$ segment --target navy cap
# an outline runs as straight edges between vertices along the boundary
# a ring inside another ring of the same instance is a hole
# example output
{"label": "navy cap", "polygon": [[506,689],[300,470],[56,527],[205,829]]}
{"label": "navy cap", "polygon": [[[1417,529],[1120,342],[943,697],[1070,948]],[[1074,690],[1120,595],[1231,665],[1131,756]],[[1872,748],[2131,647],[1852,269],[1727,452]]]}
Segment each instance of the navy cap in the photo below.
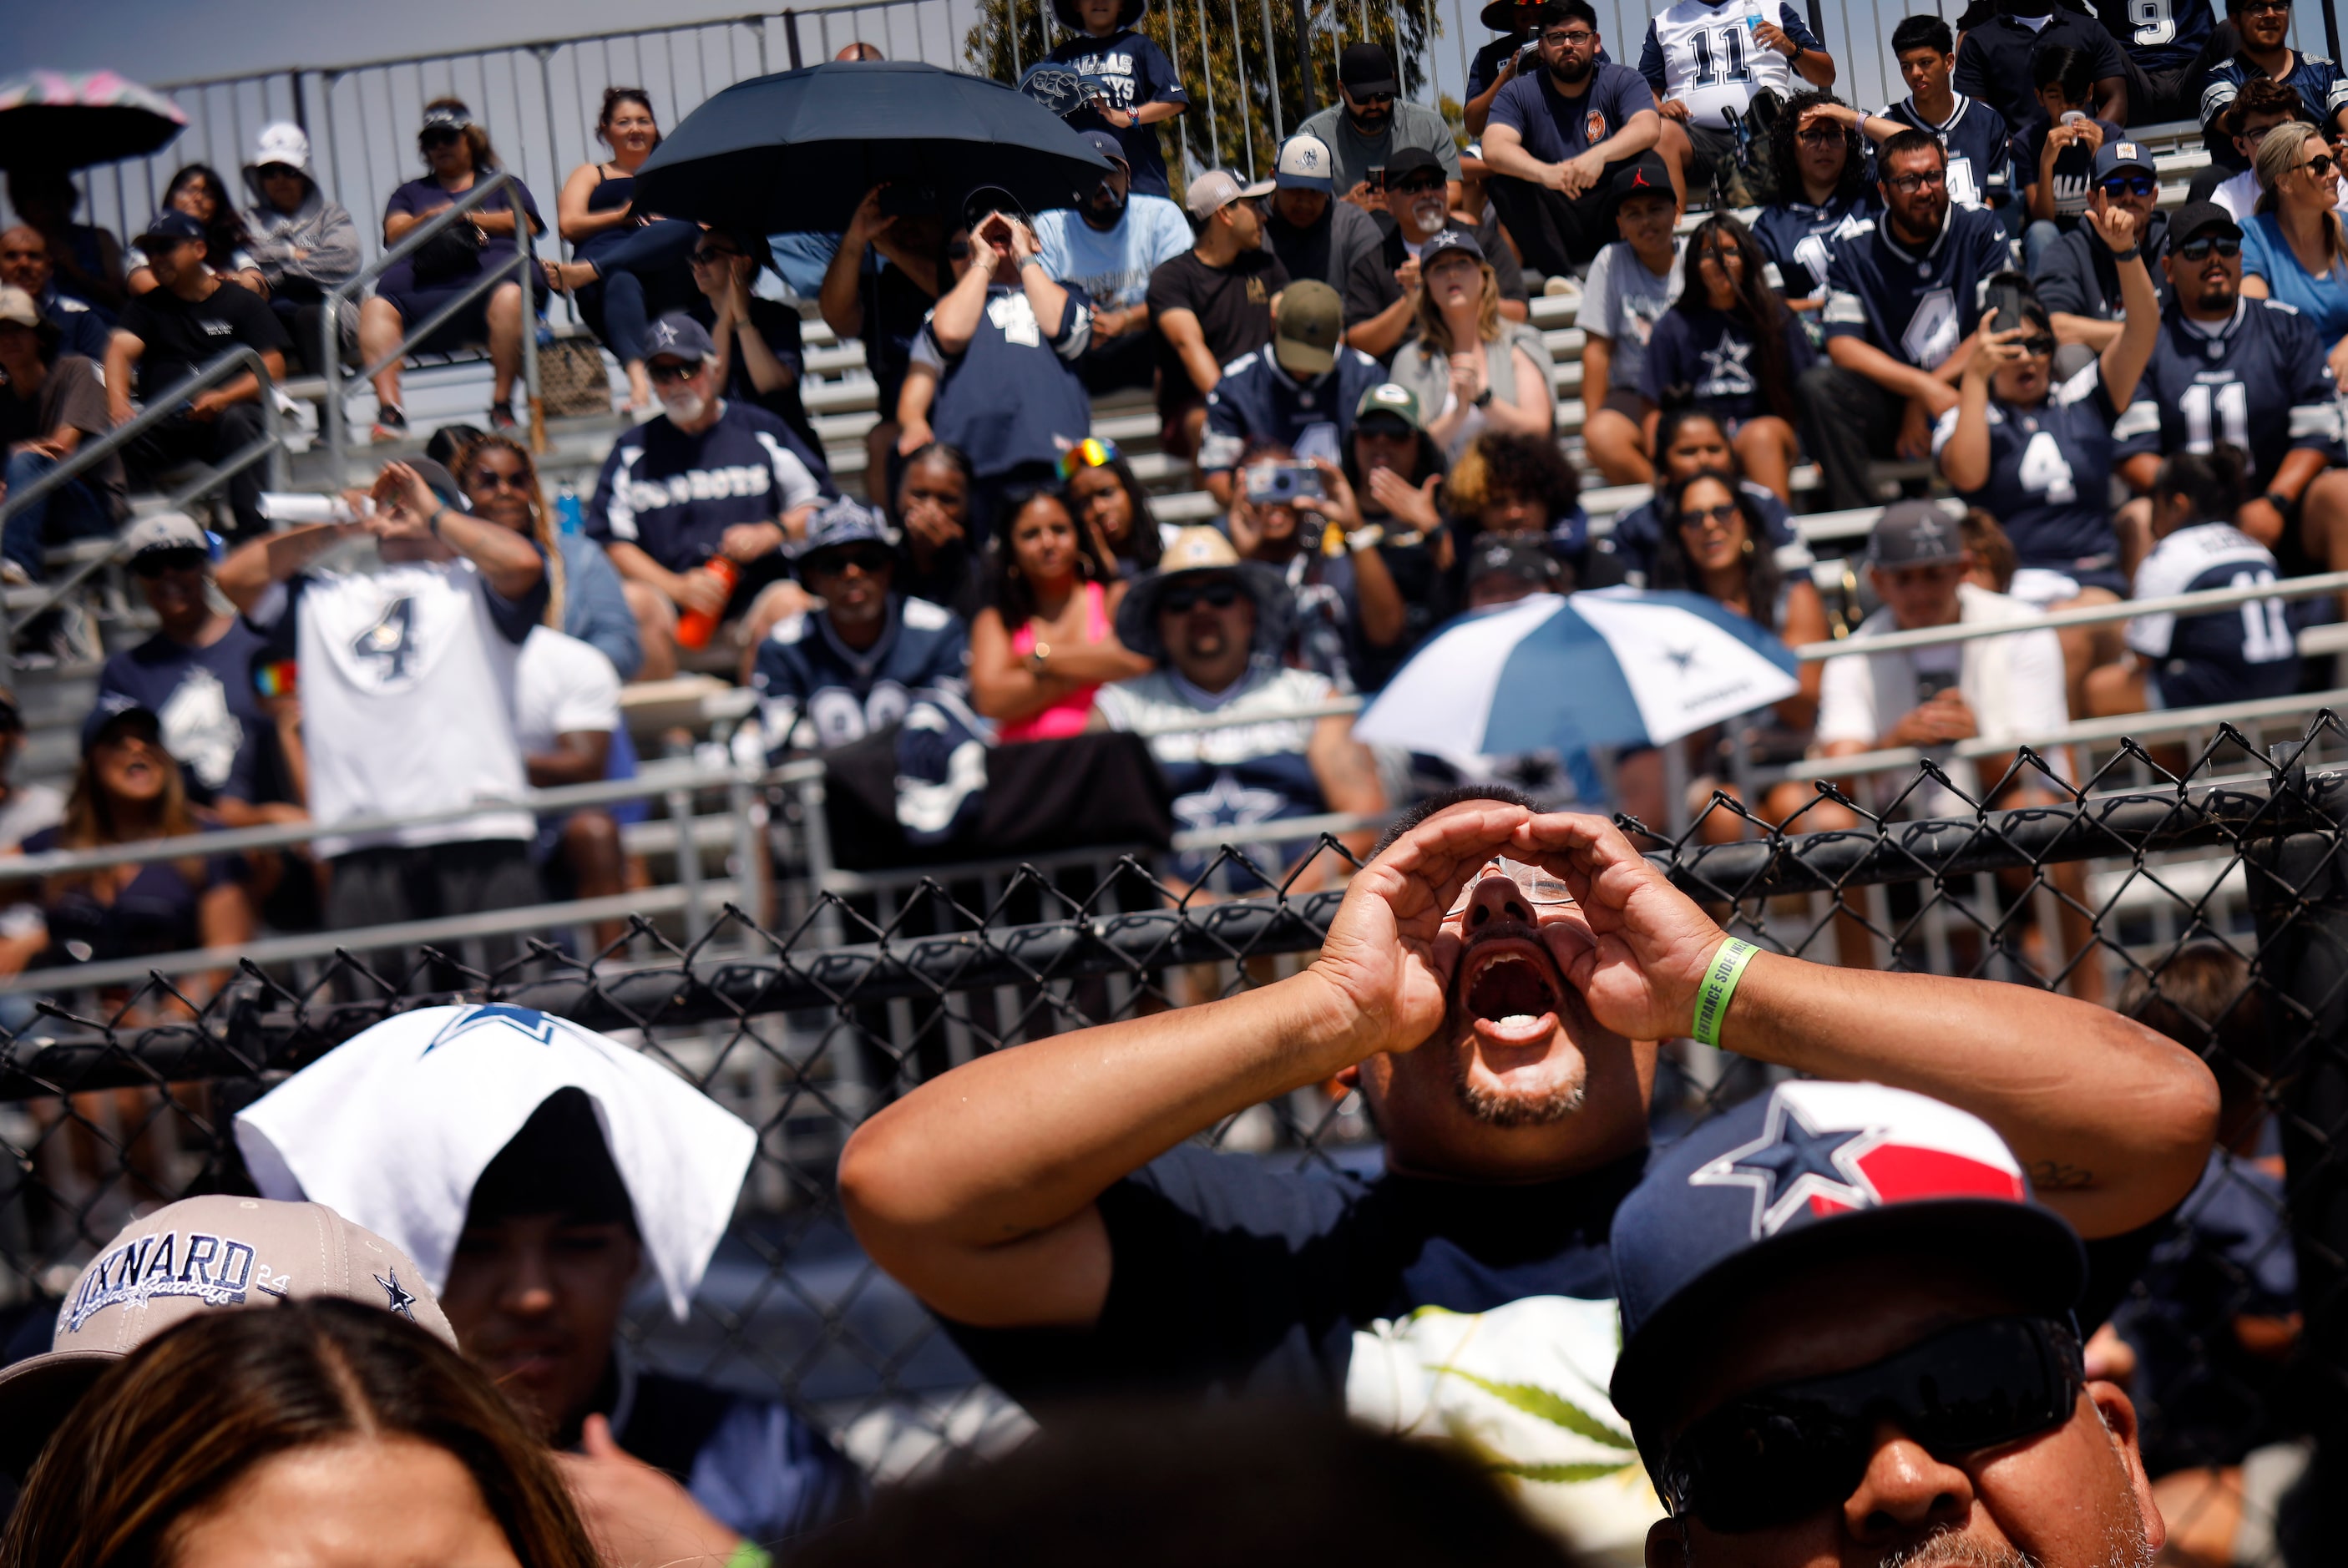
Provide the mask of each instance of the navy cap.
{"label": "navy cap", "polygon": [[1085,133],[1084,139],[1097,152],[1130,170],[1130,158],[1122,142],[1113,134],[1105,130],[1095,129]]}
{"label": "navy cap", "polygon": [[1659,1374],[1683,1361],[1691,1336],[1729,1334],[1735,1304],[1766,1283],[1853,1253],[1903,1243],[1930,1246],[2012,1287],[2027,1305],[2061,1314],[2075,1306],[2086,1277],[2085,1249],[2067,1222],[2033,1202],[2020,1162],[1995,1130],[1972,1114],[1920,1094],[1874,1084],[1799,1081],[1782,1084],[1715,1119],[1654,1157],[1643,1181],[1617,1210],[1610,1242],[1624,1343],[1612,1379],[1612,1398],[1644,1442],[1656,1434],[1639,1430]]}
{"label": "navy cap", "polygon": [[471,123],[469,110],[463,105],[452,102],[429,108],[423,118],[420,134],[447,129],[461,131]]}
{"label": "navy cap", "polygon": [[1445,230],[1425,243],[1420,252],[1421,271],[1432,267],[1440,255],[1454,252],[1464,253],[1479,264],[1488,260],[1479,242],[1472,232],[1463,228],[1452,227]]}
{"label": "navy cap", "polygon": [[646,360],[664,357],[699,363],[714,356],[714,345],[706,330],[690,315],[674,311],[663,315],[654,322],[646,336],[645,356]]}
{"label": "navy cap", "polygon": [[119,726],[129,724],[142,727],[150,739],[160,741],[160,719],[153,710],[127,694],[117,692],[103,696],[86,717],[81,732],[81,749],[85,758],[107,734]]}
{"label": "navy cap", "polygon": [[2149,175],[2157,174],[2151,153],[2142,143],[2132,139],[2123,139],[2105,143],[2096,154],[2094,168],[2094,177],[2098,182],[2121,169],[2133,169]]}
{"label": "navy cap", "polygon": [[893,547],[898,539],[895,531],[878,510],[845,497],[827,504],[809,520],[805,537],[793,551],[793,562],[803,574],[814,557],[830,550],[861,542],[876,542]]}
{"label": "navy cap", "polygon": [[176,209],[166,209],[157,214],[134,242],[143,248],[149,240],[171,242],[206,240],[205,229],[191,216]]}

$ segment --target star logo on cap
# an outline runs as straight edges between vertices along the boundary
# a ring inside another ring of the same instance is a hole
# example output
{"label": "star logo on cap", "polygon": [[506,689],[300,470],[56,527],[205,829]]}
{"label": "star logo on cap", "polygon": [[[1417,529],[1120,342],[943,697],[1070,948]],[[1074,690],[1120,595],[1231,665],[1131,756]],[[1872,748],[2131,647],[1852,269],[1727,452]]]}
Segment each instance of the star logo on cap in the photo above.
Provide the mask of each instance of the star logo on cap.
{"label": "star logo on cap", "polygon": [[1752,1239],[1776,1233],[1815,1197],[1850,1210],[1877,1206],[1877,1192],[1857,1161],[1883,1136],[1877,1129],[1818,1130],[1781,1094],[1773,1099],[1761,1136],[1700,1168],[1688,1179],[1691,1186],[1741,1186],[1752,1190]]}
{"label": "star logo on cap", "polygon": [[677,344],[680,335],[674,325],[666,322],[663,322],[656,325],[654,330],[654,347],[673,347]]}
{"label": "star logo on cap", "polygon": [[417,1298],[397,1281],[396,1265],[390,1269],[389,1277],[374,1275],[375,1282],[387,1292],[386,1309],[413,1322],[417,1320],[411,1308]]}
{"label": "star logo on cap", "polygon": [[1309,170],[1317,168],[1319,160],[1317,152],[1310,149],[1300,149],[1298,154],[1298,161],[1303,168]]}
{"label": "star logo on cap", "polygon": [[437,1032],[420,1055],[427,1055],[438,1047],[479,1029],[506,1029],[520,1033],[541,1045],[552,1045],[560,1022],[534,1009],[502,1004],[487,1004],[469,1006]]}
{"label": "star logo on cap", "polygon": [[1919,545],[1936,550],[1945,548],[1946,542],[1944,525],[1935,517],[1928,517],[1920,520],[1915,525],[1914,537]]}

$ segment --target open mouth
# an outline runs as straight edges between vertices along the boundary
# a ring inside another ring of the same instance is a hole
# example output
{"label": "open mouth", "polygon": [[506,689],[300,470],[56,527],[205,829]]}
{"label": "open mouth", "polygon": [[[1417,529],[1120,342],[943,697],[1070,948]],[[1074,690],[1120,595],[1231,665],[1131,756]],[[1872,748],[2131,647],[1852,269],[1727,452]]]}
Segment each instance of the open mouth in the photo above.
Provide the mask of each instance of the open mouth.
{"label": "open mouth", "polygon": [[1477,1033],[1500,1045],[1526,1045],[1546,1039],[1556,1023],[1559,1000],[1550,969],[1539,949],[1524,939],[1498,939],[1468,958],[1469,969],[1462,978],[1460,995],[1463,1009],[1475,1023]]}

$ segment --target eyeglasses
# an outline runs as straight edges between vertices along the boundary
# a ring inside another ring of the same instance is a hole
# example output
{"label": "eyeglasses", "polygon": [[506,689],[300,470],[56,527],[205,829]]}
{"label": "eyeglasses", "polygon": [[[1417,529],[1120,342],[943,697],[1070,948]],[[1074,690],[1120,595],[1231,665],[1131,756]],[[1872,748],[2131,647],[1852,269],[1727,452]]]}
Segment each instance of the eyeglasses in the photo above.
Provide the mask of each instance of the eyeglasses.
{"label": "eyeglasses", "polygon": [[209,555],[205,551],[191,548],[150,552],[137,558],[132,563],[133,573],[143,580],[152,581],[171,573],[185,572],[201,572],[209,562]]}
{"label": "eyeglasses", "polygon": [[1946,185],[1946,170],[1941,170],[1902,175],[1885,181],[1890,187],[1905,194],[1913,193],[1921,190]]}
{"label": "eyeglasses", "polygon": [[655,361],[647,367],[650,377],[656,384],[683,382],[698,374],[702,367],[702,362],[697,360],[690,363],[684,363],[673,360]]}
{"label": "eyeglasses", "polygon": [[1220,578],[1202,584],[1186,584],[1167,589],[1159,597],[1160,613],[1187,614],[1202,602],[1214,609],[1228,609],[1237,603],[1241,591],[1240,584],[1233,579]]}
{"label": "eyeglasses", "polygon": [[741,256],[744,253],[713,246],[704,246],[694,251],[689,257],[690,262],[698,265],[715,265]]}
{"label": "eyeglasses", "polygon": [[1119,461],[1121,454],[1115,442],[1097,438],[1087,438],[1059,455],[1056,463],[1057,475],[1064,483],[1080,469],[1103,467]]}
{"label": "eyeglasses", "polygon": [[1558,47],[1578,47],[1595,43],[1597,36],[1595,33],[1585,31],[1558,31],[1542,34],[1540,40],[1542,44]]}
{"label": "eyeglasses", "polygon": [[527,470],[508,474],[484,467],[477,469],[470,477],[470,487],[476,490],[493,492],[501,490],[510,490],[519,494],[527,495],[531,488],[531,479]]}
{"label": "eyeglasses", "polygon": [[2296,167],[2319,178],[2330,175],[2340,163],[2331,153],[2319,153]]}
{"label": "eyeglasses", "polygon": [[1822,148],[1847,144],[1847,131],[1838,125],[1829,123],[1799,129],[1797,134],[1797,140],[1807,147]]}
{"label": "eyeglasses", "polygon": [[1879,1423],[1886,1420],[1944,1462],[2050,1430],[2071,1418],[2085,1377],[2080,1343],[2067,1326],[2048,1319],[2015,1316],[1983,1320],[1939,1334],[1879,1363],[1849,1372],[1783,1384],[1744,1396],[1704,1417],[1671,1445],[1661,1468],[1661,1491],[1674,1513],[1692,1512],[1715,1532],[1735,1533],[1790,1523],[1849,1497],[1868,1470]]}
{"label": "eyeglasses", "polygon": [[2240,254],[2241,242],[2239,237],[2195,238],[2176,247],[2175,253],[2180,261],[2197,264],[2208,260],[2213,252],[2221,259],[2233,260]]}
{"label": "eyeglasses", "polygon": [[840,574],[853,569],[867,576],[873,576],[892,567],[894,558],[887,549],[878,545],[865,544],[841,547],[824,552],[808,564],[811,572],[827,574]]}
{"label": "eyeglasses", "polygon": [[2245,15],[2289,15],[2291,8],[2290,0],[2248,0],[2241,9]]}
{"label": "eyeglasses", "polygon": [[2142,174],[2123,177],[2114,177],[2100,182],[2098,188],[2106,197],[2115,198],[2128,195],[2147,199],[2157,194],[2157,181],[2153,177]]}
{"label": "eyeglasses", "polygon": [[1447,913],[1447,919],[1465,912],[1479,885],[1492,876],[1503,876],[1512,881],[1527,902],[1538,907],[1550,907],[1575,902],[1564,882],[1539,866],[1498,856],[1472,877]]}
{"label": "eyeglasses", "polygon": [[1680,512],[1679,526],[1684,530],[1701,529],[1717,524],[1724,531],[1741,518],[1741,509],[1733,501],[1706,508],[1688,508]]}

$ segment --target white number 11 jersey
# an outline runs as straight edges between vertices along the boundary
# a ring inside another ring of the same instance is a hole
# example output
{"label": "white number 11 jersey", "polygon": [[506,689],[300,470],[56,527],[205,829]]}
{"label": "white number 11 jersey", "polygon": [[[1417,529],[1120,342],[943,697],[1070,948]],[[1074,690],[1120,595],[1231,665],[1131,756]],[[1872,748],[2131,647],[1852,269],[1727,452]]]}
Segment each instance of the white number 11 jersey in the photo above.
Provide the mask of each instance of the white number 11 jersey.
{"label": "white number 11 jersey", "polygon": [[1772,23],[1807,50],[1822,49],[1802,16],[1782,0],[1725,0],[1715,5],[1683,0],[1653,18],[1643,47],[1640,68],[1660,102],[1677,99],[1689,107],[1694,124],[1725,129],[1728,112],[1746,113],[1755,93],[1766,88],[1787,97],[1807,86],[1795,77],[1786,55],[1761,43],[1755,31],[1757,22]]}

